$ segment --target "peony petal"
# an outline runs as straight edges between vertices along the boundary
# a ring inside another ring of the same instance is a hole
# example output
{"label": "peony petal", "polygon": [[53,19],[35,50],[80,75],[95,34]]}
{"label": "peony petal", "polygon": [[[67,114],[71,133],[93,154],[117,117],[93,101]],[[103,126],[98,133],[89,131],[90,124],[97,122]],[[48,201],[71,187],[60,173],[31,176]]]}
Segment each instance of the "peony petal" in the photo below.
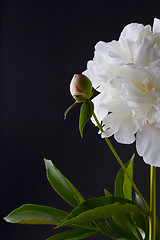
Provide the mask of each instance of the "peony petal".
{"label": "peony petal", "polygon": [[[118,99],[117,92],[112,88],[108,87],[107,89],[106,87],[106,90],[99,94],[92,100],[94,104],[94,111],[100,123],[104,118],[105,118],[108,113],[108,112],[110,108],[110,104],[114,102],[115,101],[120,101],[120,99]],[[91,119],[95,125],[96,125],[96,124],[93,118],[91,118]]]}
{"label": "peony petal", "polygon": [[136,146],[138,154],[143,157],[143,159],[147,164],[160,167],[160,128],[158,128],[153,125],[147,124],[143,129],[143,130],[138,132],[136,138]]}
{"label": "peony petal", "polygon": [[159,33],[160,31],[160,20],[156,18],[154,18],[153,29],[153,33]]}
{"label": "peony petal", "polygon": [[141,43],[144,37],[144,36],[148,36],[152,34],[151,31],[151,27],[149,25],[145,26],[142,24],[134,23],[130,23],[132,24],[128,24],[123,30],[120,36],[120,38],[129,40],[133,42]]}
{"label": "peony petal", "polygon": [[123,50],[126,54],[126,58],[129,62],[143,67],[148,66],[153,62],[159,59],[159,54],[157,51],[157,49],[152,48],[153,43],[152,42],[151,40],[146,41],[146,43],[140,43],[134,42],[130,40],[124,39],[120,39],[119,42],[120,45]]}
{"label": "peony petal", "polygon": [[148,114],[147,118],[149,123],[151,124],[155,123],[159,123],[160,121],[160,113],[158,110],[157,112],[155,108],[152,108],[148,113]]}
{"label": "peony petal", "polygon": [[130,109],[126,107],[123,106],[123,104],[119,104],[118,107],[116,104],[116,108],[115,111],[106,116],[103,120],[104,128],[104,132],[102,135],[102,137],[109,137],[113,135],[114,133],[114,138],[115,138],[117,142],[125,144],[130,144],[134,142],[135,141],[135,137],[134,135],[137,131],[138,130],[136,125],[135,124],[134,118],[132,118],[132,113]]}

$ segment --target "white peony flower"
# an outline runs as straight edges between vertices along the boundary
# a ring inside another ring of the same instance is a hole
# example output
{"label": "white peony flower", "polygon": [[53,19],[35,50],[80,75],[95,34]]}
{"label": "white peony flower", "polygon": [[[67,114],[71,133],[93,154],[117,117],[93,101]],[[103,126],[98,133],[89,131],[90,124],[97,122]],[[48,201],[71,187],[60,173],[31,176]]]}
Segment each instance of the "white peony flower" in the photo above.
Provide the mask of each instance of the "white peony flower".
{"label": "white peony flower", "polygon": [[123,30],[118,41],[114,41],[107,43],[101,41],[96,44],[95,49],[95,55],[92,61],[88,62],[87,70],[83,72],[92,82],[94,88],[100,87],[97,89],[100,93],[93,100],[95,108],[95,113],[100,121],[102,122],[104,131],[101,137],[109,137],[113,135],[117,142],[127,144],[132,144],[136,139],[136,146],[138,154],[143,157],[144,161],[151,165],[160,167],[160,20],[155,18],[152,30],[150,25],[145,26],[141,24],[133,23],[126,26]]}

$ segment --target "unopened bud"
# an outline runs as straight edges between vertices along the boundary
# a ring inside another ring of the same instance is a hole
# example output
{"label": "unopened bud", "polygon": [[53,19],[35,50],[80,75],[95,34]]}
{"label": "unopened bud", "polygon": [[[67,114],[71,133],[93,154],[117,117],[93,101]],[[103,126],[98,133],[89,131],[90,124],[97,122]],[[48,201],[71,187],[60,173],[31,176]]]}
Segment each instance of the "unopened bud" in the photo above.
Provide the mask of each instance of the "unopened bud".
{"label": "unopened bud", "polygon": [[88,77],[84,76],[86,75],[79,74],[75,74],[72,79],[70,85],[70,91],[72,96],[76,101],[80,103],[81,102],[83,102],[90,98],[92,95],[92,84]]}

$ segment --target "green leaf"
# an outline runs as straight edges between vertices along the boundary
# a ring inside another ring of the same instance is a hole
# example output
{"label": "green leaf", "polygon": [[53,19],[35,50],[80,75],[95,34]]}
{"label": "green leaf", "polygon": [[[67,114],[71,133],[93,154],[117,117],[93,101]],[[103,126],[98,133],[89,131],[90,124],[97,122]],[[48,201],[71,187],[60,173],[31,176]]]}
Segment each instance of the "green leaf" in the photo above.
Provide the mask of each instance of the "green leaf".
{"label": "green leaf", "polygon": [[118,198],[113,196],[111,197],[106,197],[96,198],[90,199],[81,204],[72,211],[59,225],[60,226],[61,226],[67,223],[68,224],[83,224],[89,221],[94,221],[98,219],[106,218],[121,214],[133,213],[146,214],[146,213],[139,208],[132,202],[126,199],[120,198]]}
{"label": "green leaf", "polygon": [[65,111],[64,115],[64,119],[66,119],[68,113],[77,103],[77,101],[76,101]]}
{"label": "green leaf", "polygon": [[88,221],[92,221],[103,218],[111,217],[115,215],[117,215],[129,213],[138,213],[142,214],[145,212],[143,212],[136,206],[132,204],[122,204],[117,202],[117,203],[107,205],[100,207],[95,208],[84,212],[80,214],[74,218],[70,219],[63,223],[67,224],[65,223],[74,224],[82,224]]}
{"label": "green leaf", "polygon": [[[147,240],[149,237],[149,218],[146,216],[139,214],[134,214],[134,218],[135,222],[136,225],[139,230],[140,234],[141,234],[143,239],[145,239]],[[135,202],[138,207],[145,211],[145,206],[143,202],[137,193],[135,193]],[[144,234],[145,234],[145,238],[144,238]]]}
{"label": "green leaf", "polygon": [[[107,220],[107,222],[111,229],[117,233],[118,234],[124,237],[128,237],[130,236],[128,235],[133,235],[129,237],[131,238],[132,239],[137,239],[137,232],[136,227],[135,227],[129,214],[121,216],[116,216],[111,218]],[[118,173],[115,182],[115,196],[118,196],[123,197],[127,199],[132,200],[132,185],[126,174],[122,168],[121,168]],[[130,175],[131,179],[133,179],[133,168],[134,154],[131,159],[125,164],[125,166],[129,175]]]}
{"label": "green leaf", "polygon": [[110,229],[114,232],[122,237],[125,237],[131,240],[136,240],[138,239],[138,235],[137,230],[133,224],[132,225],[132,220],[130,218],[129,214],[122,214],[120,215],[116,215],[110,218],[106,218],[106,221]]}
{"label": "green leaf", "polygon": [[[138,207],[145,211],[146,211],[146,207],[145,207],[144,203],[137,193],[135,193],[135,202]],[[149,210],[149,205],[148,208]]]}
{"label": "green leaf", "polygon": [[94,109],[94,104],[90,101],[92,100],[88,100],[84,102],[81,107],[79,121],[79,129],[82,139],[83,137],[83,130],[86,124],[90,119],[92,116]]}
{"label": "green leaf", "polygon": [[76,229],[75,230],[71,230],[63,232],[64,233],[59,233],[47,239],[48,240],[76,240],[81,239],[95,235],[101,234],[97,232],[92,230]]}
{"label": "green leaf", "polygon": [[69,214],[65,212],[51,207],[43,206],[31,204],[25,204],[11,212],[8,216],[4,218],[5,220],[6,221],[11,223],[30,224],[45,224],[56,225],[60,223],[60,222]]}
{"label": "green leaf", "polygon": [[45,165],[47,172],[47,176],[50,183],[57,193],[67,202],[72,206],[75,207],[84,201],[84,199],[80,193],[68,179],[62,174],[50,160],[44,159]]}
{"label": "green leaf", "polygon": [[92,198],[85,201],[74,209],[72,211],[64,220],[65,221],[69,219],[71,219],[84,212],[91,209],[95,209],[93,208],[104,206],[108,204],[113,204],[117,202],[124,204],[126,203],[130,203],[134,204],[135,203],[127,199],[119,197],[111,196],[109,197],[102,197]]}
{"label": "green leaf", "polygon": [[[138,214],[134,214],[134,219],[137,226],[142,236],[143,235],[145,234],[145,238],[141,237],[145,240],[148,240],[149,238],[149,218],[146,216]],[[143,202],[139,196],[135,193],[135,202],[138,207],[145,211],[145,206]],[[160,226],[158,218],[156,220],[156,240],[159,240],[160,238]]]}
{"label": "green leaf", "polygon": [[[132,185],[130,181],[122,168],[121,168],[118,173],[115,181],[115,196],[124,197],[130,200],[132,200]],[[125,165],[125,166],[131,178],[133,178],[133,168],[134,156],[135,156],[134,153],[132,157]]]}
{"label": "green leaf", "polygon": [[[109,237],[109,238],[114,239],[115,239],[115,237],[106,224],[106,223],[105,219],[97,219],[96,221],[92,221],[91,223],[93,227],[94,225],[95,230],[99,232],[100,233],[102,233]],[[84,223],[85,225],[87,224],[85,223]]]}
{"label": "green leaf", "polygon": [[106,197],[109,197],[113,195],[108,191],[108,190],[104,189],[104,193]]}

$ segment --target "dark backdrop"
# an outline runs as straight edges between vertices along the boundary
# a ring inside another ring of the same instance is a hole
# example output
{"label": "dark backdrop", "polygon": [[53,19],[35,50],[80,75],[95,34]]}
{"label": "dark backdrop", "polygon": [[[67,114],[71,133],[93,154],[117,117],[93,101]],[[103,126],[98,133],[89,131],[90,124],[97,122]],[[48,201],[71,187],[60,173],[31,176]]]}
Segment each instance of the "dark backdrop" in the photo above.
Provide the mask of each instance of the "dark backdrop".
{"label": "dark backdrop", "polygon": [[[103,189],[106,188],[113,193],[114,187],[114,180],[119,166],[104,142],[98,134],[98,130],[91,122],[86,126],[83,140],[81,140],[78,128],[78,120],[79,106],[72,110],[64,122],[63,115],[66,108],[73,103],[69,90],[70,81],[74,73],[80,73],[86,69],[87,61],[93,58],[94,46],[99,40],[110,41],[117,38],[125,25],[131,22],[136,22],[152,25],[154,17],[160,18],[160,4],[156,1],[135,1],[107,0],[103,1],[39,0],[19,0],[1,1],[1,66],[0,104],[1,108],[0,159],[1,212],[0,210],[1,225],[0,234],[2,239],[29,240],[43,240],[56,233],[51,226],[35,226],[13,225],[5,222],[1,219],[14,209],[25,203],[33,203],[51,206],[70,211],[71,209],[52,189],[46,178],[43,157],[51,159],[58,167],[74,184],[86,198],[94,197],[103,195]],[[147,200],[149,199],[149,167],[136,155],[135,165],[134,169],[135,173],[134,177],[135,181]],[[125,163],[135,151],[135,144],[127,146],[118,144],[111,138],[113,144]],[[104,239],[98,236],[90,239]]]}

